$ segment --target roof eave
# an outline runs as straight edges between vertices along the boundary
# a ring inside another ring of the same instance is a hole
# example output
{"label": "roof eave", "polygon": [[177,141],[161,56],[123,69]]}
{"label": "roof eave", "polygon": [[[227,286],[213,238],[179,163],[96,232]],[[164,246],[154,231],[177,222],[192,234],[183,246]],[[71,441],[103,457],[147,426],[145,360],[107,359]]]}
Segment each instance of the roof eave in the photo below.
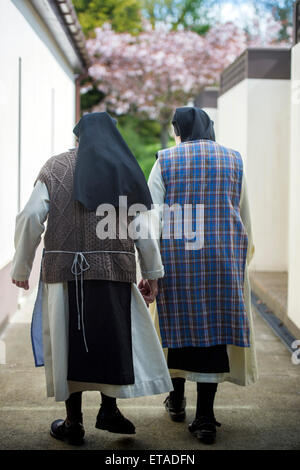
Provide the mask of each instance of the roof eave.
{"label": "roof eave", "polygon": [[85,38],[78,20],[73,6],[71,0],[30,0],[30,1],[46,25],[74,72],[79,74],[85,71],[89,64],[89,60],[85,45]]}

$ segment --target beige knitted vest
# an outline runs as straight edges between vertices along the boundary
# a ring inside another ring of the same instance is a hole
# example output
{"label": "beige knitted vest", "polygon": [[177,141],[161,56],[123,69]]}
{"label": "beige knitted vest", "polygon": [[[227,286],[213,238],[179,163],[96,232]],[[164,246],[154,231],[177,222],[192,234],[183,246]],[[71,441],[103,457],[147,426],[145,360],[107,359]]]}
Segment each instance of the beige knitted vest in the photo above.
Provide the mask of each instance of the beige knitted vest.
{"label": "beige knitted vest", "polygon": [[[136,282],[136,269],[134,243],[130,238],[124,239],[99,239],[96,234],[96,227],[101,218],[93,211],[89,211],[80,203],[73,200],[73,181],[77,150],[75,149],[49,159],[41,170],[37,179],[46,184],[49,193],[50,203],[46,232],[44,239],[45,252],[42,263],[42,277],[44,282],[49,283],[64,282],[74,280],[74,272],[77,268],[74,264],[75,253],[84,253],[84,262],[79,255],[79,262],[83,262],[82,266],[85,269],[82,274],[84,279],[97,279],[128,282]],[[117,238],[118,236],[118,222],[117,224]],[[64,253],[52,253],[60,251]]]}

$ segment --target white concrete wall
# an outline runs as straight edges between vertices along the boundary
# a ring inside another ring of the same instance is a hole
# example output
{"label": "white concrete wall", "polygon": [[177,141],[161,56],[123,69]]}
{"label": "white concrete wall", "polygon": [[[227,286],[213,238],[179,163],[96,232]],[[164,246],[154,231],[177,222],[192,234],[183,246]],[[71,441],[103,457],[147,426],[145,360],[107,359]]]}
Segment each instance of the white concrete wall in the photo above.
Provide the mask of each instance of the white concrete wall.
{"label": "white concrete wall", "polygon": [[246,167],[252,210],[254,238],[256,246],[256,256],[253,262],[253,269],[268,271],[287,271],[288,267],[288,202],[289,180],[289,154],[290,132],[290,80],[248,80],[248,136],[247,151],[248,157]]}
{"label": "white concrete wall", "polygon": [[292,68],[291,99],[291,140],[290,163],[289,223],[289,279],[288,302],[288,316],[299,329],[300,327],[300,42],[292,49]]}
{"label": "white concrete wall", "polygon": [[255,256],[251,265],[251,269],[261,271],[286,271],[288,267],[288,198],[290,110],[290,80],[246,79],[219,98],[219,139],[220,143],[236,149],[242,154],[244,161],[249,193],[254,240],[256,251]]}
{"label": "white concrete wall", "polygon": [[0,238],[0,269],[9,262],[13,254],[13,238],[15,218],[17,211],[18,179],[18,72],[19,57],[22,61],[22,102],[21,125],[22,129],[21,150],[21,208],[25,203],[32,190],[34,181],[42,164],[53,154],[63,151],[74,144],[72,133],[75,116],[75,90],[73,73],[44,25],[27,0],[0,0],[0,61],[1,65],[0,84],[0,220],[1,227]]}
{"label": "white concrete wall", "polygon": [[236,150],[240,152],[245,162],[247,158],[247,113],[248,103],[247,96],[248,85],[246,79],[232,88],[227,92],[218,98],[218,142],[223,145]]}

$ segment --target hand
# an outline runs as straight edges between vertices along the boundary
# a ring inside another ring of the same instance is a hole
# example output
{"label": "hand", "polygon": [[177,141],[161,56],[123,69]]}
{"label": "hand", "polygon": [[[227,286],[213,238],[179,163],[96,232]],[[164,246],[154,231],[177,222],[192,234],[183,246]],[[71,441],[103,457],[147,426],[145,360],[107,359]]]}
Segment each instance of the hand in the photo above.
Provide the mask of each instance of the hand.
{"label": "hand", "polygon": [[138,286],[139,289],[147,305],[147,306],[154,301],[158,293],[158,285],[157,280],[148,280],[142,279],[144,280],[141,280]]}
{"label": "hand", "polygon": [[28,290],[29,288],[29,282],[28,280],[24,281],[19,281],[12,279],[12,283],[16,285],[17,287],[22,288],[25,290]]}

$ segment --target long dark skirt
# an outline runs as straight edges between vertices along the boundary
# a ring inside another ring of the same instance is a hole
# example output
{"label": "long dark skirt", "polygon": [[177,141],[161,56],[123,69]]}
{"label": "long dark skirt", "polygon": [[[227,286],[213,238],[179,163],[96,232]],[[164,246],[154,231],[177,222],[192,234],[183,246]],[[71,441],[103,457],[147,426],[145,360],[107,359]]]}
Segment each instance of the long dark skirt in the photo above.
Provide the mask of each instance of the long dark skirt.
{"label": "long dark skirt", "polygon": [[[78,314],[76,298],[76,281],[68,282],[69,314],[69,345],[68,368],[68,380],[84,382],[125,385],[134,383],[134,375],[132,353],[131,312],[131,287],[130,283],[99,280],[86,280],[83,285],[84,293],[84,312],[83,316],[88,353],[85,346],[82,327],[78,331]],[[81,305],[80,282],[78,282],[79,305]]]}
{"label": "long dark skirt", "polygon": [[226,345],[215,345],[217,346],[205,347],[196,347],[174,348],[168,348],[168,367],[171,369],[177,369],[194,372],[203,373],[218,373],[229,372],[230,370],[229,362]]}

